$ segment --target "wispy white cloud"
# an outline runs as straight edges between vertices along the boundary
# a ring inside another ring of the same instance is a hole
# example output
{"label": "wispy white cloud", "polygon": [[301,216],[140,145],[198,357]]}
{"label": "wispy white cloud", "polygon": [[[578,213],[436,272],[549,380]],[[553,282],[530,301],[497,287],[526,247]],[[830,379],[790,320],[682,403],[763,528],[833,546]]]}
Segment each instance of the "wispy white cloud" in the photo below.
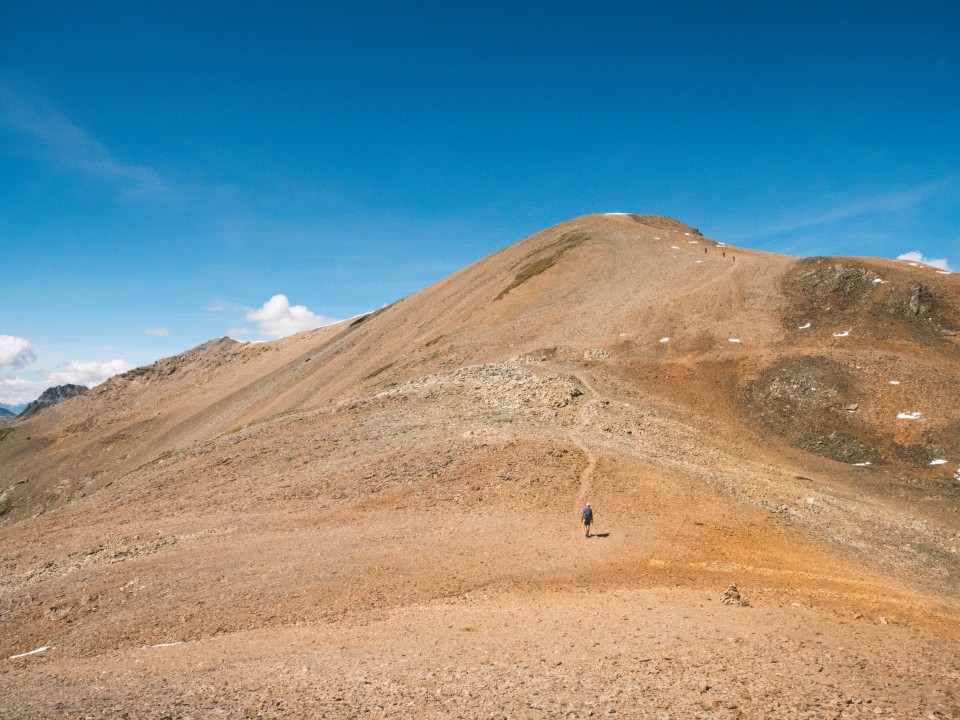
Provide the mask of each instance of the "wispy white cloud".
{"label": "wispy white cloud", "polygon": [[938,195],[956,186],[957,177],[951,174],[904,190],[874,195],[815,209],[810,211],[785,215],[780,222],[764,227],[753,233],[753,237],[760,238],[791,234],[873,215],[886,215],[898,213],[913,208]]}
{"label": "wispy white cloud", "polygon": [[146,166],[124,161],[116,157],[103,145],[44,101],[19,90],[9,83],[0,81],[0,123],[29,138],[41,148],[46,161],[63,171],[78,173],[88,180],[117,184],[123,193],[137,197],[159,197],[169,192],[169,186],[156,171]]}
{"label": "wispy white cloud", "polygon": [[920,251],[910,251],[897,256],[897,260],[903,260],[925,264],[946,271],[952,271],[948,264],[947,259],[932,259],[926,258]]}
{"label": "wispy white cloud", "polygon": [[0,335],[0,368],[7,367],[17,368],[22,367],[35,361],[36,357],[31,348],[30,341],[19,337],[7,335]]}
{"label": "wispy white cloud", "polygon": [[269,338],[279,338],[333,323],[337,320],[315,314],[303,305],[291,306],[287,297],[281,293],[272,297],[259,309],[251,309],[246,314],[246,320],[258,323],[258,331],[261,336]]}
{"label": "wispy white cloud", "polygon": [[238,339],[244,338],[249,336],[251,332],[249,328],[238,327],[240,328],[229,328],[226,334],[229,338]]}
{"label": "wispy white cloud", "polygon": [[213,301],[205,307],[205,311],[211,313],[244,314],[251,309],[247,306],[242,305],[227,301]]}
{"label": "wispy white cloud", "polygon": [[149,328],[145,330],[145,334],[155,337],[163,337],[171,335],[169,329],[164,327],[158,328]]}
{"label": "wispy white cloud", "polygon": [[51,371],[40,373],[47,386],[66,384],[75,384],[90,387],[97,385],[115,375],[131,369],[131,365],[122,359],[116,359],[105,363],[72,361]]}

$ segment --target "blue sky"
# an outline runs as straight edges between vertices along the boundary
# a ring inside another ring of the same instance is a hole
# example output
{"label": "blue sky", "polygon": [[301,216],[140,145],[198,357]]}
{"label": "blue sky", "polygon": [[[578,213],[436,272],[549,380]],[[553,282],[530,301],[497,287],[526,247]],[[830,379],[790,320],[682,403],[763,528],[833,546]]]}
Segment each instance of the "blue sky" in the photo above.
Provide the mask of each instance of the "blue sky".
{"label": "blue sky", "polygon": [[245,340],[264,339],[381,307],[535,231],[583,213],[617,211],[668,214],[728,243],[799,255],[840,254],[894,257],[910,251],[960,270],[960,4],[953,2],[498,2],[66,2],[5,0],[0,7],[0,403],[24,402],[52,383],[99,381],[114,371],[150,362],[226,334]]}

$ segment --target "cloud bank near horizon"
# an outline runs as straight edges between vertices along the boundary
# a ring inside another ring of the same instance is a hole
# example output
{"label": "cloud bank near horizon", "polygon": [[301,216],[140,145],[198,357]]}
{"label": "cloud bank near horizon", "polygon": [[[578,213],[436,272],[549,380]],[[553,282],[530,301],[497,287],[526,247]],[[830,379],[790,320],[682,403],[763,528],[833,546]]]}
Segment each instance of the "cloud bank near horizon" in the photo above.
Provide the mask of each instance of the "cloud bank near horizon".
{"label": "cloud bank near horizon", "polygon": [[[58,366],[51,370],[38,370],[31,373],[37,379],[33,379],[16,374],[0,377],[0,403],[11,405],[19,405],[36,399],[48,388],[59,385],[70,384],[92,387],[100,384],[113,376],[131,369],[132,365],[123,359],[115,359],[107,362],[95,362],[71,361]],[[36,361],[36,356],[32,351],[29,340],[6,335],[0,335],[0,369],[9,369],[18,370]]]}
{"label": "cloud bank near horizon", "polygon": [[132,365],[121,359],[115,359],[105,363],[72,361],[52,371],[41,373],[48,387],[54,385],[73,384],[91,387],[98,385],[115,375],[125,372],[132,369]]}

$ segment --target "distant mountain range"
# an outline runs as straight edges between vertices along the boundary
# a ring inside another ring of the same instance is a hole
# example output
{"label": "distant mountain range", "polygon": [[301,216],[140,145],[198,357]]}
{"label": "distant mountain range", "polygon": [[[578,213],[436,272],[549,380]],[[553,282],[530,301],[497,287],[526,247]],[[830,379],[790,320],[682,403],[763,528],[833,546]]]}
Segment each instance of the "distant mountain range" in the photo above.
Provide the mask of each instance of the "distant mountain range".
{"label": "distant mountain range", "polygon": [[0,404],[0,417],[10,415],[18,415],[27,405],[27,403],[23,403],[18,405]]}

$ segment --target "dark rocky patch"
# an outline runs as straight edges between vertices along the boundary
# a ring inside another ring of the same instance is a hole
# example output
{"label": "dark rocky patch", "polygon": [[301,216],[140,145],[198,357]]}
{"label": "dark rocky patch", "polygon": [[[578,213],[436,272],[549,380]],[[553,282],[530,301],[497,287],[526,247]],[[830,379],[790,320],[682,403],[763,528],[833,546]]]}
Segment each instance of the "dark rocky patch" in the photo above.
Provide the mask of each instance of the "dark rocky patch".
{"label": "dark rocky patch", "polygon": [[929,345],[960,334],[960,313],[933,284],[919,282],[912,272],[891,268],[884,270],[842,259],[818,257],[801,261],[782,281],[783,292],[787,302],[782,313],[783,326],[791,330],[809,322],[815,325],[812,334],[818,329],[833,331],[852,326],[857,328],[859,334],[867,334],[877,339],[904,339]]}
{"label": "dark rocky patch", "polygon": [[797,447],[821,456],[847,463],[869,461],[875,463],[881,459],[880,442],[873,432],[860,421],[856,413],[849,410],[859,400],[853,379],[841,364],[822,356],[800,356],[785,359],[768,368],[747,389],[747,403],[754,416],[769,430]]}
{"label": "dark rocky patch", "polygon": [[19,419],[25,419],[33,416],[45,409],[56,405],[60,403],[87,392],[88,388],[84,386],[69,384],[49,388],[43,392],[39,398],[28,405],[19,415]]}

